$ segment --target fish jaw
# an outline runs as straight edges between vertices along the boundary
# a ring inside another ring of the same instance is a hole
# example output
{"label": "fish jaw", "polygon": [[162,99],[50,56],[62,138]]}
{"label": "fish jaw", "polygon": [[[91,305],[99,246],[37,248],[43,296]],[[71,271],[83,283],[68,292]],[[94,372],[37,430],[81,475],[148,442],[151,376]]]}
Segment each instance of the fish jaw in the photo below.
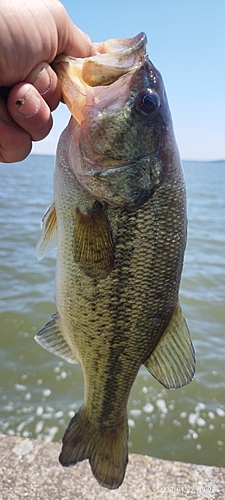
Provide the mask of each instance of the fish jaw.
{"label": "fish jaw", "polygon": [[[122,76],[138,68],[141,64],[146,54],[146,45],[147,39],[145,33],[141,33],[132,39],[112,39],[100,44],[94,44],[97,55],[86,58],[75,58],[62,54],[55,59],[52,65],[58,76],[61,82],[63,98],[69,109],[76,120],[80,124],[86,119],[85,106],[97,106],[99,103],[99,96],[93,91],[96,86],[103,86],[112,83]],[[101,105],[104,106],[104,94],[101,101]],[[117,95],[114,99],[119,96],[117,91]]]}

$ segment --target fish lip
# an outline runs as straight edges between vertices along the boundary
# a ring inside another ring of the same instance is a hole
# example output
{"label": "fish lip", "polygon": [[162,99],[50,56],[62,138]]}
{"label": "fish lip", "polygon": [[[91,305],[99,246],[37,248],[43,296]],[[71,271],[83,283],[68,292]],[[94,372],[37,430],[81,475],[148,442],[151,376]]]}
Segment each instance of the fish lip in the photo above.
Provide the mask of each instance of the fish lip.
{"label": "fish lip", "polygon": [[[104,65],[104,59],[113,59],[120,55],[120,61],[126,58],[133,53],[138,52],[139,50],[147,45],[147,37],[144,32],[140,32],[139,34],[132,38],[127,39],[130,44],[129,46],[125,48],[121,46],[121,48],[111,52],[98,52],[94,55],[87,58],[77,58],[72,56],[66,56],[67,59],[74,61],[81,61],[83,65],[84,59],[87,59],[94,62],[99,60],[99,55],[101,55],[101,60]],[[65,60],[65,54],[60,54],[55,58],[53,62],[53,66],[58,63]],[[95,43],[96,51],[98,48],[99,43]]]}
{"label": "fish lip", "polygon": [[[144,32],[140,32],[139,34],[132,38],[129,38],[127,43],[131,43],[129,44],[131,45],[126,48],[122,47],[118,50],[113,51],[111,52],[101,53],[101,58],[114,58],[121,53],[122,57],[122,59],[128,56],[134,52],[138,51],[142,48],[146,46],[147,42],[147,37],[145,33]],[[99,57],[99,53],[95,55],[88,58],[94,61],[95,59]],[[99,44],[96,44],[96,49],[98,45]]]}

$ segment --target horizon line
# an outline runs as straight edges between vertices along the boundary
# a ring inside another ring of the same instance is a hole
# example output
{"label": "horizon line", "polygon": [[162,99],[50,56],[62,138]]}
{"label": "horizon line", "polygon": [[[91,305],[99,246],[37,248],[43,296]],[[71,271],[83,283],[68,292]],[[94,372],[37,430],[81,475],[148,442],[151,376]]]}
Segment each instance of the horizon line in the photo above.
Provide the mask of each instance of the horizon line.
{"label": "horizon line", "polygon": [[[182,162],[225,162],[225,158],[215,159],[191,159],[181,158]],[[30,152],[28,156],[32,155],[33,156],[50,156],[54,157],[57,155],[53,153],[40,153]]]}

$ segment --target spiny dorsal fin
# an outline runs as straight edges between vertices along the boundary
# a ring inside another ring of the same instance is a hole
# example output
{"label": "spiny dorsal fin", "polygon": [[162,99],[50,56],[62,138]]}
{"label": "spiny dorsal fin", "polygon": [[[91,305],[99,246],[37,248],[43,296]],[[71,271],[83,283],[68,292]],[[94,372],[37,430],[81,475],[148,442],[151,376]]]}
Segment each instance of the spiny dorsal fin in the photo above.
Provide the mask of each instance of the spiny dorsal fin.
{"label": "spiny dorsal fin", "polygon": [[56,226],[57,221],[55,208],[55,204],[53,201],[42,218],[42,231],[38,242],[36,248],[36,255],[38,260],[40,260],[50,252],[56,248]]}
{"label": "spiny dorsal fin", "polygon": [[39,331],[35,337],[35,339],[42,347],[51,352],[65,359],[71,363],[76,363],[78,362],[74,354],[64,338],[60,329],[58,318],[58,314],[54,314],[49,322]]}
{"label": "spiny dorsal fin", "polygon": [[95,202],[91,210],[86,214],[81,213],[77,208],[76,221],[76,228],[74,244],[74,260],[87,276],[97,279],[103,279],[107,277],[113,269],[114,263],[114,251],[115,253],[112,231],[107,216],[99,202]]}
{"label": "spiny dorsal fin", "polygon": [[148,370],[161,384],[170,389],[174,389],[179,388],[189,383],[193,378],[195,370],[195,356],[193,347],[186,322],[182,315],[182,311],[178,303],[174,311],[172,318],[156,347],[144,364]]}

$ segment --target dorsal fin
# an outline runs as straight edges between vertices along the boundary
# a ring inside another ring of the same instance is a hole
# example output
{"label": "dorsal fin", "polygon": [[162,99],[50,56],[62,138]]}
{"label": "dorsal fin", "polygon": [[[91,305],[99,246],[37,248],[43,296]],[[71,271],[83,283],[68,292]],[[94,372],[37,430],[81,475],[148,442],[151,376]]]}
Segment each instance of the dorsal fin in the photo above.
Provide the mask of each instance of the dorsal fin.
{"label": "dorsal fin", "polygon": [[167,327],[151,355],[149,357],[144,364],[148,370],[161,384],[170,389],[174,389],[179,388],[189,383],[193,378],[195,370],[195,360],[194,349],[190,337],[188,328],[185,319],[183,318],[181,309],[178,302],[170,321]]}

